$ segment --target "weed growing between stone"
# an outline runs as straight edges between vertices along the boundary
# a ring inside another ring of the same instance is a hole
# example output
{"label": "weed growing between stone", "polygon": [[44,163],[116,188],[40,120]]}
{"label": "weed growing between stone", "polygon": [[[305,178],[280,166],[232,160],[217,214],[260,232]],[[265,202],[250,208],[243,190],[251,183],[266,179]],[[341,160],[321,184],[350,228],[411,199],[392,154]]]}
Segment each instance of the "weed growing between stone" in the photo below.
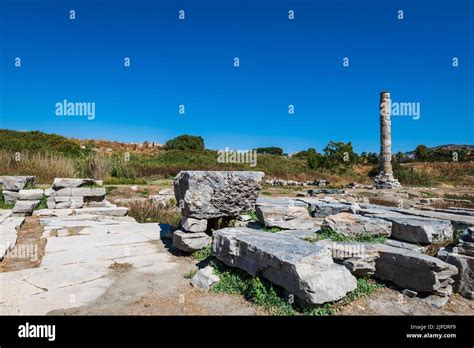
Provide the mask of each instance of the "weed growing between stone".
{"label": "weed growing between stone", "polygon": [[137,222],[142,223],[147,223],[156,222],[165,224],[169,224],[173,226],[178,226],[180,221],[181,217],[179,213],[173,205],[169,204],[163,207],[150,200],[145,201],[135,201],[127,203],[125,206],[129,208],[128,215],[136,219]]}
{"label": "weed growing between stone", "polygon": [[40,202],[35,209],[36,210],[43,209],[47,209],[47,196],[43,195],[40,201]]}
{"label": "weed growing between stone", "polygon": [[206,259],[212,255],[212,247],[213,246],[209,245],[204,248],[193,253],[192,256],[198,261],[202,261]]}
{"label": "weed growing between stone", "polygon": [[314,234],[315,235],[310,237],[303,239],[311,243],[315,243],[319,241],[328,239],[337,242],[357,242],[374,243],[378,243],[382,244],[386,243],[387,237],[382,235],[363,235],[347,236],[337,232],[331,229],[324,229],[319,232]]}
{"label": "weed growing between stone", "polygon": [[192,279],[197,272],[197,270],[191,270],[187,272],[182,276],[186,279]]}
{"label": "weed growing between stone", "polygon": [[264,227],[263,226],[262,231],[273,233],[274,233],[282,231],[282,229],[277,227]]}
{"label": "weed growing between stone", "polygon": [[284,295],[283,290],[264,279],[258,276],[250,276],[246,272],[239,269],[228,267],[217,261],[213,260],[211,264],[214,268],[214,273],[219,276],[220,280],[210,291],[237,295],[241,295],[247,300],[261,307],[265,310],[274,315],[333,315],[342,307],[362,297],[370,295],[383,285],[368,278],[357,278],[357,288],[353,291],[349,293],[342,299],[333,303],[328,303],[316,308],[302,310],[295,305],[294,301],[290,301],[289,297]]}
{"label": "weed growing between stone", "polygon": [[14,205],[13,203],[6,203],[5,204],[3,195],[0,195],[0,209],[11,209],[15,206]]}

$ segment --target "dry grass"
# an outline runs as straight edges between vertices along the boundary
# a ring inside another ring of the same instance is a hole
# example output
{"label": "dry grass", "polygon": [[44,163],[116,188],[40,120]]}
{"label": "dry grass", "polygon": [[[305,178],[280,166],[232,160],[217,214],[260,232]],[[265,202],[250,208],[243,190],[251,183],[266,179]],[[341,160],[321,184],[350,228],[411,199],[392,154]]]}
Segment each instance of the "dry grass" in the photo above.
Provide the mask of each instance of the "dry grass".
{"label": "dry grass", "polygon": [[418,172],[423,173],[430,177],[433,181],[448,184],[452,184],[457,186],[462,185],[474,185],[474,162],[435,162],[431,163],[425,162],[416,162],[412,163],[403,164],[404,167],[413,168]]}
{"label": "dry grass", "polygon": [[37,153],[31,153],[27,152],[17,153],[7,150],[0,150],[0,175],[36,175],[38,183],[51,183],[55,177],[74,177],[75,172],[73,160],[59,155],[46,154],[35,152]]}
{"label": "dry grass", "polygon": [[126,203],[124,206],[128,207],[129,209],[128,215],[136,219],[140,223],[145,223],[156,222],[165,224],[169,224],[173,226],[178,226],[180,221],[180,214],[177,208],[171,204],[163,207],[157,204],[152,200],[147,200],[143,201],[134,201]]}

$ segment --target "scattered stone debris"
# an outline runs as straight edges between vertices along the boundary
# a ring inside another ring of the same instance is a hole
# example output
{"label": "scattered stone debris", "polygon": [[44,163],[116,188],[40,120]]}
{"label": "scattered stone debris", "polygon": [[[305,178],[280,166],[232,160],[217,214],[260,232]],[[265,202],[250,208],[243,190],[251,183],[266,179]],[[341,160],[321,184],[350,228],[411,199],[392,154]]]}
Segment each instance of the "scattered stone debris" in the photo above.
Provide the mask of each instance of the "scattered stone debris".
{"label": "scattered stone debris", "polygon": [[204,268],[199,270],[193,277],[191,281],[191,284],[195,287],[203,289],[205,291],[209,291],[212,286],[220,281],[220,279],[217,275],[213,274],[214,269],[212,266],[208,266]]}
{"label": "scattered stone debris", "polygon": [[342,212],[337,214],[326,217],[322,225],[322,229],[330,229],[347,236],[363,235],[367,236],[372,235],[377,235],[390,236],[392,233],[392,223],[382,219],[362,216],[349,213]]}
{"label": "scattered stone debris", "polygon": [[453,276],[454,282],[454,291],[467,298],[474,299],[474,227],[469,227],[461,235],[455,247],[449,247],[440,249],[437,256],[442,260],[454,266],[458,269],[458,275]]}
{"label": "scattered stone debris", "polygon": [[148,197],[154,201],[154,202],[160,206],[166,206],[170,204],[175,200],[174,190],[170,189],[162,189],[155,195],[151,195]]}
{"label": "scattered stone debris", "polygon": [[319,179],[311,181],[306,181],[302,182],[293,180],[271,179],[273,180],[265,180],[265,184],[275,187],[296,186],[304,187],[309,186],[325,186],[330,183],[328,181],[323,179]]}

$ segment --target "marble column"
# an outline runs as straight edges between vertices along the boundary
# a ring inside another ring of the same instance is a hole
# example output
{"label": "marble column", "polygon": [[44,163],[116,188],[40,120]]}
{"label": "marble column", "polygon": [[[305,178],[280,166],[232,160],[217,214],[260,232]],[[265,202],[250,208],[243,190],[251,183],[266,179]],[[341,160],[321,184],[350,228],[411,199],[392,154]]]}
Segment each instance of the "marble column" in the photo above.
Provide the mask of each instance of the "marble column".
{"label": "marble column", "polygon": [[380,166],[382,171],[387,174],[392,174],[391,155],[391,131],[390,110],[391,108],[390,93],[385,91],[380,93]]}

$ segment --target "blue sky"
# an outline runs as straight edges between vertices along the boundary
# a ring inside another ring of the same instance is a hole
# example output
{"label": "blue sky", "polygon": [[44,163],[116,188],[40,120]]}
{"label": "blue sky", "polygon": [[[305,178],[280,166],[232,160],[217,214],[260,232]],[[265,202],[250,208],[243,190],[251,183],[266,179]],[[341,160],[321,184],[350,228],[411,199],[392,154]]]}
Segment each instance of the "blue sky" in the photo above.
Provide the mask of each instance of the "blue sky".
{"label": "blue sky", "polygon": [[[202,135],[208,148],[246,149],[267,146],[279,146],[289,153],[312,147],[320,150],[330,141],[351,141],[358,152],[379,150],[379,91],[390,90],[393,101],[421,103],[420,118],[392,117],[393,152],[412,150],[417,144],[474,143],[473,0],[432,1],[422,0],[317,0],[181,0],[135,1],[0,0],[0,127],[18,130],[37,130],[82,138],[96,138],[126,141],[152,140],[162,142],[181,134]],[[83,117],[59,117],[55,115],[55,104],[64,100],[75,102],[95,102],[97,115],[93,121]],[[180,8],[187,12],[184,22],[177,19]],[[123,57],[131,57],[131,68],[123,67]],[[180,103],[186,106],[186,115],[177,113]],[[233,57],[240,57],[240,68],[233,67]],[[288,10],[295,10],[295,20],[288,20]],[[342,67],[343,57],[349,57],[350,67]],[[70,9],[76,10],[76,20],[69,20]],[[453,68],[452,57],[459,57],[459,67]],[[288,115],[289,104],[295,105],[295,115]],[[397,10],[404,10],[404,20],[397,19]],[[15,67],[15,57],[21,57],[21,68]]]}

